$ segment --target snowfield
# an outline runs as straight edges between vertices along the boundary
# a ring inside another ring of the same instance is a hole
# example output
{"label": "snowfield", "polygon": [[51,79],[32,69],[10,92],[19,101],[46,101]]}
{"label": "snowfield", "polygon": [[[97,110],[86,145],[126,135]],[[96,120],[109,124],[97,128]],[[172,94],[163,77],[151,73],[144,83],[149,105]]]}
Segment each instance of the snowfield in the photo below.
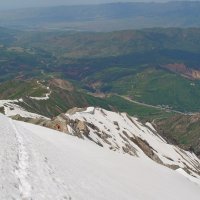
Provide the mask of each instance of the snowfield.
{"label": "snowfield", "polygon": [[182,172],[177,172],[158,164],[146,157],[134,157],[129,155],[111,151],[105,148],[100,147],[88,140],[84,140],[49,129],[42,127],[12,120],[0,114],[0,200],[60,200],[64,199],[75,200],[168,200],[199,200],[200,194],[200,186],[192,181],[188,178],[182,175]]}

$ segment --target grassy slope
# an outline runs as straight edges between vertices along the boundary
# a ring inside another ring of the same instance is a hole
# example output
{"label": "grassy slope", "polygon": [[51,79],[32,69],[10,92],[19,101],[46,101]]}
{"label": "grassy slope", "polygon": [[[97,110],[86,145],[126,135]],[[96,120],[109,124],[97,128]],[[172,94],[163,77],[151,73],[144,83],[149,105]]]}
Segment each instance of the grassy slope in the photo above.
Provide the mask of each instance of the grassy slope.
{"label": "grassy slope", "polygon": [[159,119],[155,120],[156,126],[157,124],[157,129],[161,135],[162,134],[165,137],[174,142],[180,145],[184,148],[194,151],[199,157],[200,155],[200,143],[199,139],[200,135],[199,136],[200,124],[200,118],[199,114],[191,116],[177,115],[175,115],[164,119]]}
{"label": "grassy slope", "polygon": [[44,94],[50,92],[46,88],[49,84],[48,80],[42,84],[38,84],[36,80],[22,81],[12,80],[14,81],[9,81],[5,83],[0,84],[0,99],[16,99],[23,98],[26,103],[20,103],[22,106],[31,112],[34,112],[50,117],[56,116],[62,112],[66,112],[69,108],[77,107],[98,106],[109,110],[113,110],[123,112],[127,112],[128,114],[136,116],[144,119],[153,120],[155,116],[160,117],[163,115],[167,116],[172,114],[159,109],[152,108],[140,105],[128,101],[124,99],[117,96],[113,96],[102,98],[95,97],[84,92],[76,89],[71,90],[63,89],[54,85],[51,85],[50,88],[52,92],[49,100],[43,101],[39,101],[28,98],[28,96],[32,96],[37,97],[44,96]]}
{"label": "grassy slope", "polygon": [[14,81],[10,81],[3,83],[0,84],[0,99],[18,99],[25,96],[40,97],[49,91],[46,88],[46,87],[40,85],[35,81],[37,80],[28,81],[24,81],[12,80]]}
{"label": "grassy slope", "polygon": [[35,112],[46,116],[51,117],[55,116],[63,112],[65,112],[69,109],[75,107],[79,107],[98,106],[109,110],[113,110],[122,112],[126,112],[131,115],[133,115],[142,119],[148,120],[152,120],[156,117],[161,117],[170,116],[174,113],[169,113],[159,109],[151,108],[150,108],[133,103],[116,96],[112,96],[104,99],[95,97],[82,92],[76,91],[64,91],[57,88],[51,95],[49,100],[45,101],[39,101],[31,100],[26,98],[24,99],[27,104],[31,106],[32,107],[29,107],[25,104],[21,103],[20,106],[21,105],[31,112]]}
{"label": "grassy slope", "polygon": [[145,70],[136,74],[126,76],[107,84],[107,88],[110,88],[110,91],[129,96],[133,99],[138,101],[147,103],[153,105],[168,105],[174,109],[180,110],[185,112],[192,111],[200,111],[200,101],[199,103],[200,95],[200,81],[194,81],[186,79],[178,75],[162,70],[162,69],[149,68]]}

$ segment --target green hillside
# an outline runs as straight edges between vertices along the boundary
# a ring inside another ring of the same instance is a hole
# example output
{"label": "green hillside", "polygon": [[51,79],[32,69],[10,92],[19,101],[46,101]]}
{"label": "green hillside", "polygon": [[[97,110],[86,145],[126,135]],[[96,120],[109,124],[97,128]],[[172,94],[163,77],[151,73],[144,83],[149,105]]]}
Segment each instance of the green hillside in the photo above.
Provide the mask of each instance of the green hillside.
{"label": "green hillside", "polygon": [[[56,116],[61,113],[65,112],[69,109],[75,107],[81,107],[96,106],[104,108],[109,110],[113,110],[123,112],[127,112],[128,114],[136,116],[142,119],[149,120],[153,120],[155,116],[158,117],[164,117],[174,115],[174,112],[167,112],[164,110],[157,108],[152,108],[147,106],[139,105],[114,95],[109,97],[101,98],[88,94],[75,87],[69,87],[64,88],[58,85],[52,84],[53,80],[52,79],[41,82],[41,79],[38,85],[38,80],[16,81],[10,81],[0,84],[0,99],[4,100],[9,99],[18,99],[22,98],[24,102],[19,102],[18,104],[27,110],[31,112],[40,114],[48,117],[52,117]],[[48,93],[47,87],[50,87],[51,94],[48,100],[44,100],[38,101],[29,97],[44,97],[46,93]],[[63,83],[70,84],[63,80],[59,80]]]}
{"label": "green hillside", "polygon": [[[189,79],[175,69],[173,73],[167,70],[165,66],[178,64],[185,66],[185,71],[192,70],[196,70],[199,74],[200,66],[200,29],[194,28],[187,29],[171,28],[163,29],[158,27],[154,29],[132,30],[103,33],[81,32],[51,31],[21,31],[11,30],[9,35],[9,29],[3,29],[0,41],[0,82],[13,79],[20,80],[25,80],[33,78],[47,79],[58,78],[70,80],[80,88],[83,93],[91,92],[94,93],[116,94],[129,97],[136,101],[152,105],[167,107],[184,112],[192,112],[200,110],[199,95],[199,80]],[[3,38],[6,36],[9,42],[3,43]]]}
{"label": "green hillside", "polygon": [[199,156],[200,156],[200,142],[199,138],[200,136],[199,132],[200,128],[200,118],[199,114],[194,114],[196,115],[176,115],[169,117],[155,120],[156,126],[159,133],[161,134],[171,142],[178,144],[182,147],[188,150],[193,151]]}
{"label": "green hillside", "polygon": [[[179,110],[185,112],[196,111],[200,111],[200,101],[199,103],[200,95],[200,80],[190,80],[180,76],[180,75],[172,73],[160,68],[151,68],[147,68],[142,70],[143,71],[137,70],[139,71],[134,70],[126,69],[122,71],[121,69],[111,68],[103,70],[101,73],[97,73],[92,75],[92,80],[90,85],[94,87],[94,84],[96,90],[100,90],[106,93],[115,93],[127,96],[134,100],[152,105],[168,106],[176,110]],[[99,84],[95,85],[95,82]],[[110,78],[110,73],[112,75]]]}

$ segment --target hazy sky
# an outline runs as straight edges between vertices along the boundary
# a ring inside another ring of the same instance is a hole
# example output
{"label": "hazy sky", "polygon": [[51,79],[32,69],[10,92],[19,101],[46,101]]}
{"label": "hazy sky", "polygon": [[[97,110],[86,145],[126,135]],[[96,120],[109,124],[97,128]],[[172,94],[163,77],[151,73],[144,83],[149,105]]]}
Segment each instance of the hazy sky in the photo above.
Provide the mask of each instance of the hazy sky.
{"label": "hazy sky", "polygon": [[87,4],[91,4],[96,3],[100,4],[100,3],[119,2],[140,2],[144,1],[149,2],[155,1],[160,2],[165,2],[170,0],[0,0],[0,9],[20,8],[25,7],[34,7],[47,6],[62,5]]}

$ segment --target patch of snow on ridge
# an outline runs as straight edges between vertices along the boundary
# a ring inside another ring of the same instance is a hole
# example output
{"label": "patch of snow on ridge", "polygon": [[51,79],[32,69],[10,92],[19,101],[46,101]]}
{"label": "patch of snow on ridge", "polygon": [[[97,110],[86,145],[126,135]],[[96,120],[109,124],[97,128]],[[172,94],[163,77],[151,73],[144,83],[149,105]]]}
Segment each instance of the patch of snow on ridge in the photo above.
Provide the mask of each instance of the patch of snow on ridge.
{"label": "patch of snow on ridge", "polygon": [[95,108],[93,107],[86,107],[88,108],[84,111],[81,112],[83,113],[94,114]]}
{"label": "patch of snow on ridge", "polygon": [[[47,100],[49,99],[52,92],[49,87],[46,87],[47,91],[48,90],[50,91],[44,95],[46,96],[42,97],[32,97],[30,96],[28,97],[34,100],[42,101]],[[44,87],[46,86],[42,85],[38,80],[37,82],[38,84]]]}
{"label": "patch of snow on ridge", "polygon": [[73,135],[74,131],[71,127],[72,126],[67,125],[68,130],[71,135],[72,133]]}
{"label": "patch of snow on ridge", "polygon": [[32,98],[31,99],[40,101],[44,100],[48,100],[51,94],[51,91],[47,93],[46,92],[45,97],[31,97],[29,95],[29,98]]}
{"label": "patch of snow on ridge", "polygon": [[147,122],[146,123],[146,124],[151,130],[156,131],[154,127],[153,127],[151,123]]}

